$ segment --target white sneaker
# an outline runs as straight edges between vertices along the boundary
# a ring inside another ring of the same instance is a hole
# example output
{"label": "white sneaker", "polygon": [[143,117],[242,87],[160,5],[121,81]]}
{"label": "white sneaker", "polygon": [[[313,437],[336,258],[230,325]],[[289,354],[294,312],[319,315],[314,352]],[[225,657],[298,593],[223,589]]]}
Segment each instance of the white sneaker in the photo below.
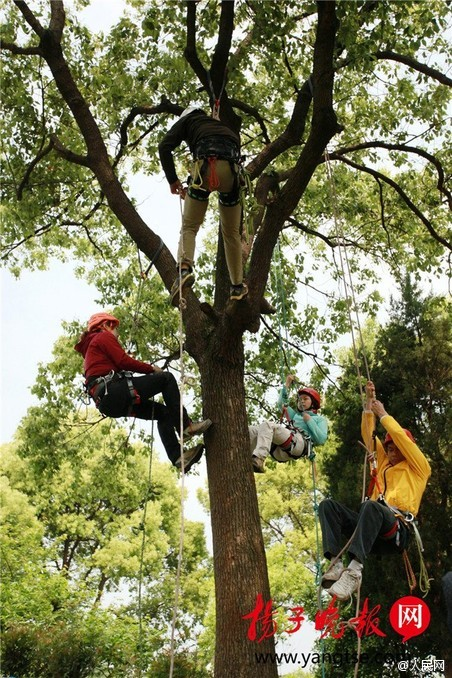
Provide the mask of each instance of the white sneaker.
{"label": "white sneaker", "polygon": [[256,473],[265,473],[264,467],[265,461],[265,460],[261,458],[254,455],[252,457],[253,471]]}
{"label": "white sneaker", "polygon": [[345,569],[340,577],[328,590],[329,595],[333,597],[336,596],[338,600],[343,601],[348,600],[361,584],[362,576],[361,572],[347,568]]}
{"label": "white sneaker", "polygon": [[339,560],[322,575],[321,583],[322,589],[329,589],[341,576],[344,570],[344,566],[341,560]]}
{"label": "white sneaker", "polygon": [[185,428],[183,432],[183,439],[185,443],[188,440],[193,436],[202,434],[209,429],[213,422],[209,419],[198,422],[191,422],[188,427]]}
{"label": "white sneaker", "polygon": [[[188,473],[192,466],[200,460],[202,456],[204,449],[204,445],[201,443],[189,450],[185,450],[183,455],[184,461],[184,473]],[[175,466],[179,469],[183,468],[182,467],[182,457],[178,457],[180,458],[175,462]]]}

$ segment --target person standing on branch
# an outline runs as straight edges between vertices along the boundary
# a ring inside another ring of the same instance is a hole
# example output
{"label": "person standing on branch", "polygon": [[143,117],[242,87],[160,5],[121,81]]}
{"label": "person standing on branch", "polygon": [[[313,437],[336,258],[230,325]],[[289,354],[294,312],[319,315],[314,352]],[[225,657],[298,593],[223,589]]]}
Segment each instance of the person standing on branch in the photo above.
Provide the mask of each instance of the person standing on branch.
{"label": "person standing on branch", "polygon": [[[129,416],[145,420],[156,419],[160,436],[168,457],[174,466],[181,468],[182,463],[180,443],[176,434],[180,428],[180,393],[174,376],[156,365],[136,360],[127,354],[118,341],[118,329],[120,322],[116,317],[104,312],[94,314],[89,320],[87,328],[74,348],[84,357],[85,387],[101,413],[114,418]],[[199,422],[193,422],[183,407],[183,439],[187,440],[195,435],[204,433],[212,423],[209,419]],[[189,450],[184,451],[184,471],[186,472],[201,458],[204,447],[202,443]],[[153,396],[162,393],[165,404],[154,402]],[[133,376],[135,372],[144,376]]]}
{"label": "person standing on branch", "polygon": [[[410,431],[401,427],[394,418],[387,413],[382,402],[375,399],[375,386],[370,380],[366,386],[366,407],[362,415],[362,436],[369,453],[370,461],[374,462],[373,440],[376,448],[376,477],[368,499],[361,504],[358,513],[329,498],[319,504],[319,515],[322,533],[324,554],[327,559],[334,560],[341,550],[342,537],[351,538],[347,551],[350,561],[346,569],[340,559],[322,576],[322,587],[339,600],[347,600],[360,586],[364,561],[369,553],[388,554],[405,550],[410,534],[406,520],[411,521],[416,517],[431,470],[429,463],[417,445]],[[387,433],[382,444],[375,434],[375,418],[376,414]]]}
{"label": "person standing on branch", "polygon": [[[219,199],[219,212],[227,265],[231,283],[230,300],[239,300],[245,297],[249,291],[243,280],[243,271],[240,227],[241,221],[240,184],[239,180],[240,140],[239,136],[222,122],[207,115],[202,109],[190,107],[183,111],[179,119],[164,136],[159,145],[160,161],[172,193],[181,196],[184,200],[182,227],[178,251],[178,264],[180,271],[182,287],[190,287],[194,281],[193,271],[196,236],[204,219],[211,191],[218,191]],[[173,152],[183,142],[187,142],[193,157],[188,189],[184,188],[176,173]],[[179,279],[176,279],[171,290],[171,300],[174,305],[178,304],[179,288]]]}
{"label": "person standing on branch", "polygon": [[270,454],[277,462],[285,462],[309,456],[311,445],[322,445],[326,442],[328,434],[328,425],[326,419],[317,413],[320,406],[320,395],[316,390],[309,387],[303,387],[298,390],[297,409],[295,410],[288,405],[288,392],[295,379],[294,375],[288,374],[279,396],[278,406],[285,409],[290,420],[285,423],[279,422],[265,421],[258,425],[249,426],[250,444],[252,456],[253,469],[255,473],[264,473],[265,458]]}

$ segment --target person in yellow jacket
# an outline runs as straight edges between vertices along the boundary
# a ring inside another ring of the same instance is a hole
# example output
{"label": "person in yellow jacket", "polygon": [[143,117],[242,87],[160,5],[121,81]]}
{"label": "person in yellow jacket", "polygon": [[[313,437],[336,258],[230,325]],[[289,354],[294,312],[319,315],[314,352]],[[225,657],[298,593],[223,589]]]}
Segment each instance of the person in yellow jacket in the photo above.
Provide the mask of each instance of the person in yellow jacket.
{"label": "person in yellow jacket", "polygon": [[383,444],[377,437],[375,455],[371,451],[371,457],[376,456],[376,478],[369,498],[362,503],[358,513],[331,499],[323,500],[319,506],[319,515],[322,532],[324,556],[333,561],[341,550],[342,537],[352,538],[347,550],[350,560],[346,569],[340,559],[322,576],[322,587],[339,600],[347,600],[358,588],[361,583],[363,564],[369,553],[390,553],[405,549],[410,534],[405,524],[397,515],[411,514],[416,517],[431,470],[429,463],[417,445],[411,432],[401,427],[395,419],[387,413],[382,402],[375,399],[375,387],[370,380],[366,386],[366,407],[362,415],[362,436],[368,450],[374,450],[373,436],[376,415],[387,432]]}

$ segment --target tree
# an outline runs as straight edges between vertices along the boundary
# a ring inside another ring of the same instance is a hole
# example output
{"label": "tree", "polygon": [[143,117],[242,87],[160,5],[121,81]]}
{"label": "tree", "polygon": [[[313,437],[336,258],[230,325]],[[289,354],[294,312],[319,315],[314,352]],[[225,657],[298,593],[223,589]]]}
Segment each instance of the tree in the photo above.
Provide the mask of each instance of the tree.
{"label": "tree", "polygon": [[[108,669],[108,675],[122,676],[133,670],[156,672],[165,652],[170,656],[168,630],[171,626],[174,604],[174,587],[180,531],[179,498],[174,471],[155,459],[148,479],[149,449],[140,443],[131,443],[125,431],[99,420],[98,415],[90,425],[83,412],[54,422],[48,400],[38,407],[31,408],[23,421],[15,443],[3,450],[2,461],[2,666],[15,675],[75,676],[94,675]],[[181,576],[181,597],[175,667],[183,676],[196,667],[197,660],[193,648],[210,594],[210,566],[202,524],[186,520],[184,558]],[[119,602],[111,602],[111,594],[119,589],[127,595]],[[51,421],[54,436],[45,435]]]}
{"label": "tree", "polygon": [[[341,242],[368,257],[396,259],[399,267],[421,271],[440,270],[448,245],[447,214],[452,199],[447,186],[449,132],[444,124],[450,84],[437,59],[434,66],[426,64],[426,53],[449,55],[450,47],[443,35],[449,10],[443,3],[309,2],[196,2],[143,5],[131,2],[131,10],[102,42],[79,25],[60,0],[32,9],[22,0],[7,8],[3,35],[6,135],[11,141],[6,155],[4,188],[10,208],[5,211],[5,259],[12,267],[44,265],[47,254],[71,251],[88,261],[115,261],[129,255],[131,241],[153,261],[161,240],[144,222],[127,195],[127,171],[142,166],[142,152],[151,171],[156,169],[155,144],[167,115],[178,115],[200,87],[199,101],[211,103],[221,93],[221,118],[240,132],[250,155],[247,164],[259,208],[254,215],[252,240],[243,245],[250,293],[246,303],[226,304],[228,283],[221,238],[218,245],[213,304],[203,303],[191,292],[183,316],[187,349],[200,371],[204,415],[215,421],[206,438],[216,586],[217,624],[216,677],[231,676],[231,657],[236,677],[255,675],[254,649],[248,641],[242,615],[252,608],[257,592],[270,596],[255,488],[249,458],[242,453],[247,436],[243,334],[259,330],[262,305],[274,247],[284,228],[291,228],[291,245],[314,248],[317,267],[324,267]],[[175,278],[175,260],[164,245],[154,264],[167,290]],[[347,224],[347,234],[340,235],[332,217],[338,212]],[[338,332],[346,309],[334,298]],[[341,136],[325,162],[325,149],[341,131]],[[275,676],[275,666],[259,667],[261,676]],[[328,343],[332,331],[324,327],[323,342]],[[293,284],[305,281],[298,268]],[[260,649],[273,651],[271,638]],[[335,163],[333,194],[330,167]],[[365,266],[362,274],[372,276],[371,266]],[[373,87],[381,103],[374,107]],[[256,78],[250,82],[250,67]]]}

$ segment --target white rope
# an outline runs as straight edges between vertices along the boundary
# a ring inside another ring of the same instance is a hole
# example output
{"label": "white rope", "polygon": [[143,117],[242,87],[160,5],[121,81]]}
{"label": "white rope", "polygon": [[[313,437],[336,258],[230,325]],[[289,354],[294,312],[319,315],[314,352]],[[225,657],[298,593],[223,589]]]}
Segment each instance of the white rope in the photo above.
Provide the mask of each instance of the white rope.
{"label": "white rope", "polygon": [[[170,665],[169,678],[173,678],[175,651],[175,641],[176,621],[179,603],[181,573],[183,553],[184,535],[184,501],[185,503],[184,490],[185,470],[183,433],[184,427],[184,384],[185,378],[183,354],[183,319],[182,315],[183,311],[186,307],[186,302],[182,295],[182,270],[179,261],[179,325],[178,330],[179,342],[180,384],[180,406],[179,419],[180,441],[181,467],[181,494],[180,503],[181,523],[178,558],[176,577],[175,595],[172,622],[171,631],[170,654]],[[180,199],[181,218],[182,216],[182,197]]]}
{"label": "white rope", "polygon": [[[360,322],[352,275],[346,246],[342,221],[338,216],[337,199],[337,193],[328,153],[325,149],[325,159],[332,199],[335,230],[339,243],[338,248],[349,322],[351,333],[355,365],[357,374],[362,405],[364,410],[364,394],[358,356],[358,351],[352,315],[352,308],[355,315],[362,355],[366,371],[368,381],[370,381],[370,375]],[[354,678],[357,678],[358,674],[361,656],[361,636],[357,632],[357,658],[354,668]],[[338,555],[331,561],[329,570],[336,563],[351,543],[356,532],[356,527],[352,535]],[[355,618],[359,614],[361,582],[357,589]],[[363,472],[362,500],[364,499],[367,455],[367,449]],[[348,278],[348,284],[346,278],[346,271]],[[349,295],[348,286],[350,290]]]}
{"label": "white rope", "polygon": [[141,678],[142,672],[142,659],[143,637],[143,625],[142,602],[143,573],[144,565],[144,558],[146,539],[146,526],[148,501],[150,500],[151,480],[152,464],[154,440],[154,400],[153,402],[151,433],[151,445],[149,457],[148,476],[147,487],[144,506],[142,522],[140,526],[143,531],[140,558],[139,578],[138,587],[138,605],[139,627],[139,639],[138,646],[140,661],[138,677]]}
{"label": "white rope", "polygon": [[[352,315],[352,307],[354,312],[356,321],[361,348],[361,352],[366,370],[367,380],[371,380],[362,332],[350,265],[346,246],[342,221],[338,215],[337,203],[338,203],[335,183],[328,152],[325,150],[325,158],[328,178],[331,191],[335,229],[339,243],[338,251],[340,260],[349,322],[351,333],[355,363],[362,403],[364,404],[364,396],[362,385],[361,373],[358,358],[358,351]],[[348,275],[348,284],[346,278],[346,270]],[[349,295],[348,288],[351,290]]]}

